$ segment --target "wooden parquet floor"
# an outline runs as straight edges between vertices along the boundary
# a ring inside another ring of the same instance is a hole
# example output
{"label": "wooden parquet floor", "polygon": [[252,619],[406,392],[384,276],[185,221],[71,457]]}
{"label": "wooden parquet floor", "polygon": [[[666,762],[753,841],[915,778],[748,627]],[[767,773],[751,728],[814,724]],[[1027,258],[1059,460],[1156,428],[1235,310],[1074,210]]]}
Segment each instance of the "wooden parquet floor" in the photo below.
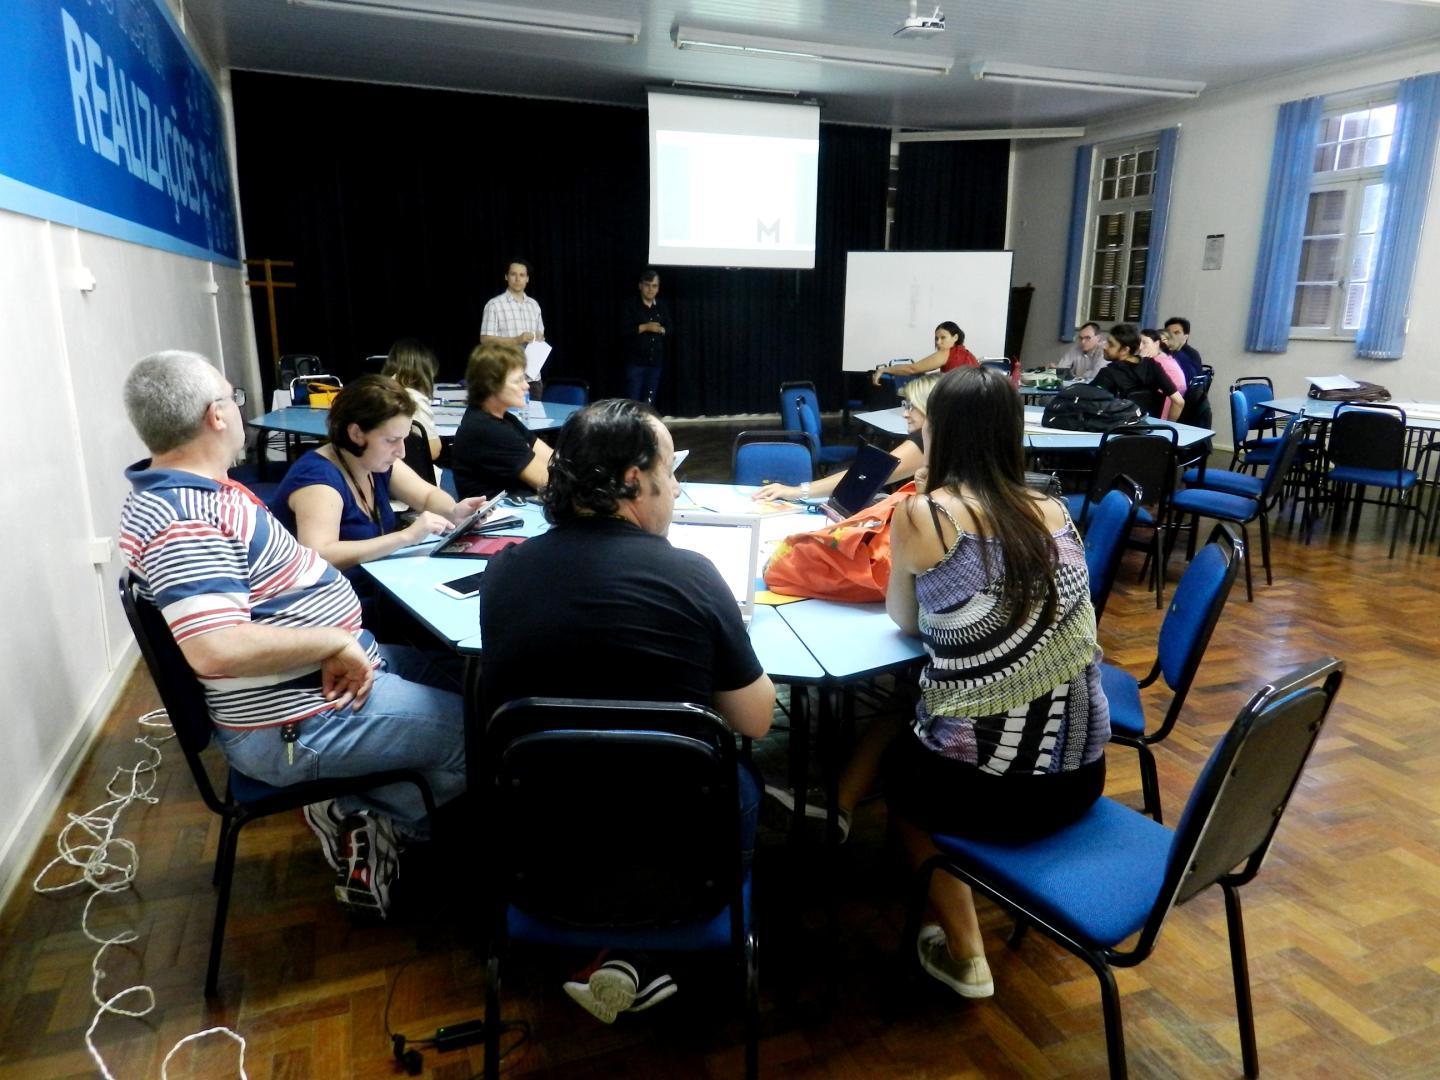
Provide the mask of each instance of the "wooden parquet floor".
{"label": "wooden parquet floor", "polygon": [[[1237,585],[1176,733],[1157,753],[1166,810],[1174,821],[1204,758],[1253,688],[1309,658],[1332,653],[1348,661],[1347,683],[1260,877],[1244,893],[1262,1070],[1269,1077],[1428,1077],[1440,1074],[1440,720],[1435,685],[1440,669],[1440,559],[1405,548],[1390,562],[1370,509],[1358,539],[1321,534],[1307,547],[1282,528],[1275,544],[1276,585],[1259,584],[1253,605]],[[329,873],[298,815],[252,825],[242,842],[218,999],[207,1004],[200,993],[214,903],[209,878],[218,832],[174,750],[161,767],[158,805],[129,808],[120,829],[141,851],[134,892],[97,902],[96,924],[137,929],[139,941],[106,957],[103,994],[143,980],[155,989],[157,1008],[144,1020],[105,1018],[96,1039],[116,1077],[158,1077],[162,1057],[183,1034],[225,1023],[248,1039],[247,1073],[256,1079],[399,1076],[382,1021],[390,993],[390,1026],[413,1036],[484,1013],[478,894],[462,869],[485,864],[481,842],[407,871],[405,910],[388,925],[351,922],[328,897]],[[997,996],[976,1004],[895,974],[903,879],[885,839],[883,805],[864,805],[836,870],[797,864],[768,833],[759,856],[763,1000],[762,1072],[781,1077],[1104,1076],[1106,1066],[1098,993],[1089,969],[1033,933],[1015,952],[1004,947],[1007,919],[981,902]],[[584,958],[520,952],[512,963],[504,997],[506,1016],[530,1021],[534,1037],[505,1060],[508,1073],[546,1077],[738,1076],[741,1061],[736,987],[724,967],[677,968],[683,992],[662,1008],[603,1027],[566,999],[559,984]],[[1151,961],[1119,974],[1131,1071],[1142,1077],[1234,1077],[1241,1073],[1222,901],[1213,891],[1174,911]],[[80,896],[36,896],[23,885],[0,915],[0,1079],[95,1075],[82,1038],[91,1017],[91,947],[80,934]],[[64,802],[74,812],[99,803],[113,767],[137,759],[135,717],[156,703],[145,674],[137,674]],[[1131,556],[1106,616],[1102,634],[1110,659],[1139,670],[1149,658],[1161,614],[1133,578],[1139,557]],[[170,1076],[236,1076],[234,1045],[218,1038],[177,1054]],[[457,1080],[480,1072],[480,1049],[425,1054],[426,1076]],[[1134,754],[1112,749],[1108,795],[1138,804]],[[830,889],[839,907],[839,938],[830,944],[818,901]],[[784,915],[789,882],[809,901],[798,928]],[[53,834],[29,876],[53,853]],[[780,991],[797,984],[798,1003]]]}

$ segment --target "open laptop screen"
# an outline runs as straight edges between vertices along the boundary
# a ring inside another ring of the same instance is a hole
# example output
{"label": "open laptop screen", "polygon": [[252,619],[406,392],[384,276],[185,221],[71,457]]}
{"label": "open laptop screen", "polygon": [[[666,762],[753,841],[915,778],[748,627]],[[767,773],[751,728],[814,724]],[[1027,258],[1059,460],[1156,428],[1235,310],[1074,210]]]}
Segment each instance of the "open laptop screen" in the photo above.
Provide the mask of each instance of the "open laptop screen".
{"label": "open laptop screen", "polygon": [[694,514],[686,516],[686,520],[672,522],[667,535],[673,546],[701,554],[712,562],[729,588],[747,622],[753,610],[760,541],[759,518],[754,516]]}
{"label": "open laptop screen", "polygon": [[869,444],[861,444],[855,459],[838,484],[831,497],[831,505],[843,517],[851,516],[867,506],[891,476],[899,462],[897,457]]}

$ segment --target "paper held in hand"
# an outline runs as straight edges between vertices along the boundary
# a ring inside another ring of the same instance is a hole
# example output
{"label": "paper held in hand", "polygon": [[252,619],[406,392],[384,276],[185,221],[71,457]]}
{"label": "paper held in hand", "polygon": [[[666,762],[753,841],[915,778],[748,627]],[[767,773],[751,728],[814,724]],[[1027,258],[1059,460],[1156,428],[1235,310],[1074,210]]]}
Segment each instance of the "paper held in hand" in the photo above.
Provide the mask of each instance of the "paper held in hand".
{"label": "paper held in hand", "polygon": [[528,343],[524,348],[526,363],[526,377],[533,382],[540,380],[543,367],[552,350],[551,346],[543,341],[536,340]]}

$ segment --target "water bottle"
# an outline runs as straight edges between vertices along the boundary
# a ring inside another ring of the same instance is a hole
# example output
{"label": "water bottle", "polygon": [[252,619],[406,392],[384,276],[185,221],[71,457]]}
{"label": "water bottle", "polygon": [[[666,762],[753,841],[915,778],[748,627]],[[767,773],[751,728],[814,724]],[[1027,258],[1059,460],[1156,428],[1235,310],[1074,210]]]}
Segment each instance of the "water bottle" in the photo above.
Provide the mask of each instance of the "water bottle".
{"label": "water bottle", "polygon": [[1018,389],[1021,383],[1021,364],[1018,357],[1012,357],[1010,361],[1010,377],[1013,385]]}

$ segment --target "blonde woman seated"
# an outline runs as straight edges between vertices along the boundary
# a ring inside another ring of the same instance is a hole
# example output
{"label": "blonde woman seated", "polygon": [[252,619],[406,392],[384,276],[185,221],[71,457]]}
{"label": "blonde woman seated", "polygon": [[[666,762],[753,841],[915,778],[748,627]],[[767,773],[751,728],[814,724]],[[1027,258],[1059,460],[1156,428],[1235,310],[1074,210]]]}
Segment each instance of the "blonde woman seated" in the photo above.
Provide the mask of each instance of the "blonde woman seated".
{"label": "blonde woman seated", "polygon": [[[327,423],[330,443],[300,457],[290,468],[270,502],[270,511],[304,544],[348,576],[364,596],[369,579],[357,573],[358,566],[440,533],[447,532],[481,503],[477,498],[456,503],[446,492],[416,475],[404,462],[404,444],[416,406],[407,391],[392,379],[381,375],[364,375],[343,388],[330,407]],[[399,529],[392,498],[416,511],[414,521]]]}
{"label": "blonde woman seated", "polygon": [[[415,404],[413,420],[424,432],[429,448],[432,462],[439,459],[442,445],[435,421],[432,403],[439,362],[430,348],[416,339],[405,338],[396,341],[391,347],[381,374],[392,378],[405,390]],[[433,482],[435,478],[431,476],[423,479]]]}
{"label": "blonde woman seated", "polygon": [[528,392],[524,354],[518,346],[493,342],[480,344],[472,351],[467,367],[467,407],[456,435],[451,458],[458,492],[463,496],[492,495],[502,491],[528,495],[547,487],[551,450],[509,409],[524,409]]}
{"label": "blonde woman seated", "polygon": [[[906,438],[891,452],[900,460],[889,479],[889,483],[900,483],[913,477],[924,464],[925,459],[922,433],[926,418],[926,407],[931,391],[941,378],[939,372],[912,379],[900,390],[902,413],[905,419],[908,433]],[[843,470],[808,484],[797,486],[778,484],[766,484],[755,494],[754,499],[779,499],[826,498],[832,494],[845,474]]]}
{"label": "blonde woman seated", "polygon": [[934,338],[935,352],[913,362],[877,367],[871,377],[872,384],[879,385],[882,375],[899,376],[914,376],[938,371],[942,373],[964,366],[979,366],[979,360],[964,345],[965,333],[954,321],[944,321],[936,327]]}

